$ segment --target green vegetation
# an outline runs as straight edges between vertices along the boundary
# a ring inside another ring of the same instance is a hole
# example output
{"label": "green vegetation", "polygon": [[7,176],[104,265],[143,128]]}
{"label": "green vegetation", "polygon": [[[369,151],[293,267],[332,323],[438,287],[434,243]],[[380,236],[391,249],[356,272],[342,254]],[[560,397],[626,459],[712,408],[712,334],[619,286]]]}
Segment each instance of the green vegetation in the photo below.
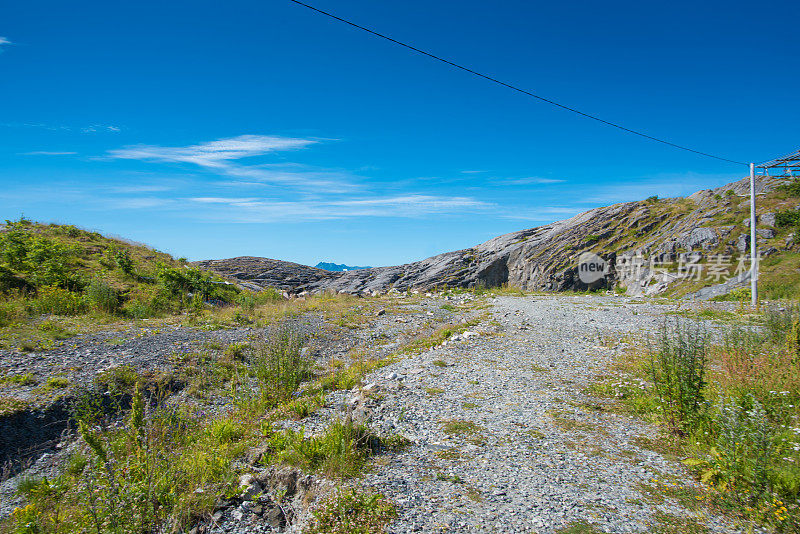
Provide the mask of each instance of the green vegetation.
{"label": "green vegetation", "polygon": [[397,515],[396,507],[381,494],[361,493],[353,489],[339,491],[325,500],[320,508],[314,511],[314,522],[306,534],[379,534],[385,532],[386,527]]}
{"label": "green vegetation", "polygon": [[780,185],[777,189],[782,192],[792,197],[800,197],[800,179],[795,178],[787,184]]}
{"label": "green vegetation", "polygon": [[24,374],[8,375],[0,376],[0,385],[6,384],[9,385],[17,385],[28,386],[35,385],[37,382],[31,373]]}
{"label": "green vegetation", "polygon": [[485,443],[485,439],[482,434],[483,428],[479,425],[471,421],[465,420],[449,420],[443,422],[443,431],[447,434],[453,436],[460,436],[476,445],[481,445]]}
{"label": "green vegetation", "polygon": [[[239,491],[236,463],[254,446],[265,443],[269,446],[261,463],[283,463],[342,479],[357,475],[374,453],[402,448],[405,440],[394,436],[381,441],[366,426],[347,420],[331,423],[322,434],[307,437],[301,432],[273,430],[273,423],[291,414],[302,417],[324,404],[323,377],[316,378],[310,356],[302,349],[308,338],[289,322],[273,327],[268,338],[223,346],[210,342],[202,352],[173,355],[181,364],[181,376],[138,374],[130,367],[117,367],[98,376],[93,387],[77,392],[70,411],[80,432],[81,443],[62,474],[54,479],[26,480],[18,489],[27,498],[27,505],[16,509],[5,525],[13,532],[143,532],[184,529],[213,510],[219,495],[232,495]],[[318,532],[373,532],[393,517],[393,508],[384,498],[363,494],[343,494],[329,500],[317,515]],[[191,403],[179,404],[165,402],[175,381],[182,382],[189,397],[221,399],[230,408],[211,418]],[[329,530],[329,523],[347,510],[365,530]],[[51,376],[44,388],[62,388],[68,383],[62,378]],[[123,428],[113,422],[128,404],[130,408]],[[29,381],[15,376],[4,379],[13,383]]]}
{"label": "green vegetation", "polygon": [[[796,532],[800,527],[800,328],[800,317],[797,306],[790,306],[781,311],[768,311],[763,318],[763,329],[731,324],[718,343],[713,343],[705,332],[685,321],[663,328],[653,341],[640,350],[633,350],[618,361],[614,370],[617,377],[600,381],[590,388],[593,393],[615,398],[624,409],[662,423],[667,434],[656,443],[663,451],[685,459],[684,463],[694,470],[705,489],[699,499],[710,505],[778,532]],[[658,532],[679,532],[675,530],[663,529]]]}
{"label": "green vegetation", "polygon": [[570,522],[567,526],[557,531],[560,534],[602,534],[605,532],[599,529],[590,523],[585,521]]}
{"label": "green vegetation", "polygon": [[333,478],[348,478],[357,474],[371,454],[380,450],[381,441],[365,426],[347,420],[334,422],[326,429],[325,433],[317,436],[306,437],[303,431],[296,432],[291,430],[275,433],[270,437],[268,443],[272,453],[264,463],[281,462],[307,470],[319,472]]}
{"label": "green vegetation", "polygon": [[[234,302],[240,297],[235,286],[226,284],[218,277],[196,268],[189,268],[165,254],[137,245],[109,238],[71,226],[37,224],[23,218],[17,221],[7,221],[0,237],[0,347],[16,346],[30,350],[49,347],[55,341],[72,335],[75,326],[117,321],[123,319],[138,319],[167,316],[187,311],[197,314],[208,306],[207,302]],[[42,321],[42,315],[51,317]]]}
{"label": "green vegetation", "polygon": [[796,231],[800,226],[800,211],[792,209],[787,210],[776,212],[776,226],[779,228],[789,227]]}

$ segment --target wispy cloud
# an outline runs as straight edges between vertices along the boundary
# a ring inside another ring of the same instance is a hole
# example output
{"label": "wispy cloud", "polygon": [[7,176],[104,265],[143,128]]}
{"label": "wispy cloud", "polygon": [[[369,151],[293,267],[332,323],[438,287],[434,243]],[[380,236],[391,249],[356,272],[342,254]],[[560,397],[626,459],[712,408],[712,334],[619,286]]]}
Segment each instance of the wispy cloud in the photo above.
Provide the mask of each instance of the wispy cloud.
{"label": "wispy cloud", "polygon": [[503,185],[539,185],[563,183],[567,181],[563,179],[558,179],[535,177],[526,177],[522,178],[511,178],[497,179],[493,180],[495,183]]}
{"label": "wispy cloud", "polygon": [[13,44],[8,38],[0,36],[0,53],[2,53],[4,49],[3,48],[4,45],[9,45]]}
{"label": "wispy cloud", "polygon": [[135,185],[131,186],[123,186],[111,188],[112,192],[119,193],[144,193],[165,192],[173,190],[173,187],[164,185]]}
{"label": "wispy cloud", "polygon": [[192,163],[203,167],[218,168],[225,168],[228,162],[244,158],[263,155],[271,152],[303,148],[316,142],[312,140],[258,135],[244,135],[220,140],[182,147],[168,147],[149,145],[137,145],[109,151],[109,157],[120,159],[128,159],[147,160],[165,162],[181,162]]}
{"label": "wispy cloud", "polygon": [[577,202],[596,205],[604,205],[614,203],[642,200],[653,195],[664,197],[687,196],[699,190],[716,187],[739,179],[743,177],[735,174],[705,173],[688,172],[684,173],[662,173],[637,178],[635,182],[631,180],[615,183],[605,180],[600,181],[603,187],[593,187]]}
{"label": "wispy cloud", "polygon": [[412,194],[399,196],[361,198],[341,200],[310,200],[290,201],[249,197],[194,197],[185,199],[194,203],[223,209],[206,215],[213,217],[221,217],[230,222],[253,223],[288,221],[294,222],[332,220],[359,217],[393,217],[412,218],[432,214],[443,214],[490,209],[495,205],[467,197],[452,197]]}
{"label": "wispy cloud", "polygon": [[582,208],[572,207],[543,207],[524,210],[518,210],[510,209],[500,215],[500,218],[517,220],[521,220],[541,222],[549,222],[556,220],[565,216],[570,217],[586,210]]}
{"label": "wispy cloud", "polygon": [[226,138],[204,143],[180,147],[170,147],[151,145],[136,145],[108,151],[106,156],[113,159],[122,159],[170,163],[186,163],[195,165],[218,174],[236,178],[243,178],[247,186],[256,183],[328,188],[337,187],[353,187],[348,182],[350,177],[345,173],[312,169],[296,164],[242,164],[240,160],[279,152],[302,149],[318,142],[317,140],[276,136],[256,135],[242,135],[236,137]]}
{"label": "wispy cloud", "polygon": [[83,133],[108,132],[116,133],[121,131],[120,127],[112,125],[96,124],[80,128],[80,131]]}
{"label": "wispy cloud", "polygon": [[12,123],[2,123],[0,126],[14,128],[35,128],[54,131],[89,133],[107,132],[114,133],[120,132],[122,128],[113,125],[99,124],[95,124],[87,126],[74,126],[58,124],[34,122],[19,123],[14,122]]}
{"label": "wispy cloud", "polygon": [[75,155],[78,153],[73,151],[33,151],[29,152],[22,153],[19,155],[27,155],[32,156],[36,155],[55,156]]}

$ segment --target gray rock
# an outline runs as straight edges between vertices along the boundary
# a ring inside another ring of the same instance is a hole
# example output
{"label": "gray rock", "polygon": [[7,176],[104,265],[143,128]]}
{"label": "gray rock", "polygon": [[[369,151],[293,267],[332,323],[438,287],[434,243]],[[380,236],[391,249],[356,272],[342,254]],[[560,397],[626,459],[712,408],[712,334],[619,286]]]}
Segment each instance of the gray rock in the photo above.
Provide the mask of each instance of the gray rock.
{"label": "gray rock", "polygon": [[750,242],[750,238],[749,234],[741,234],[738,239],[736,243],[736,249],[743,253],[749,250]]}
{"label": "gray rock", "polygon": [[757,236],[762,238],[765,239],[770,239],[775,237],[775,231],[771,229],[761,229],[757,228],[756,230]]}
{"label": "gray rock", "polygon": [[678,245],[690,250],[692,250],[697,247],[708,249],[712,248],[718,244],[719,240],[717,235],[712,228],[700,227],[693,229],[678,240]]}

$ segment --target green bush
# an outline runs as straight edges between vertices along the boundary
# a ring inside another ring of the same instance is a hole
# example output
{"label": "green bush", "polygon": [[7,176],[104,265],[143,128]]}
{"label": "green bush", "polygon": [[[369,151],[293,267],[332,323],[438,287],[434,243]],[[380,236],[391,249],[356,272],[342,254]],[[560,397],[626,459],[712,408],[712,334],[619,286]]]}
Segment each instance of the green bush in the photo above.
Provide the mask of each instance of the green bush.
{"label": "green bush", "polygon": [[249,362],[253,373],[261,383],[266,393],[271,397],[278,400],[286,399],[293,394],[301,383],[312,375],[313,362],[309,356],[303,354],[303,347],[306,342],[307,337],[294,326],[285,323],[273,329],[266,341],[255,345]]}
{"label": "green bush", "polygon": [[789,196],[800,197],[800,179],[794,178],[790,183],[779,186],[777,190],[786,192]]}
{"label": "green bush", "polygon": [[21,321],[27,318],[26,306],[24,300],[20,299],[8,298],[9,299],[0,302],[0,327],[11,325]]}
{"label": "green bush", "polygon": [[71,316],[82,314],[86,312],[88,308],[88,304],[86,300],[82,295],[57,287],[46,286],[39,289],[37,293],[36,298],[31,301],[30,305],[34,312],[41,314],[49,314]]}
{"label": "green bush", "polygon": [[714,464],[711,471],[704,474],[707,481],[713,477],[718,488],[725,490],[730,487],[738,489],[740,493],[749,494],[749,501],[752,505],[766,492],[770,490],[771,483],[770,462],[774,447],[774,429],[763,406],[751,396],[746,399],[748,406],[743,407],[735,399],[723,399],[717,407],[714,419],[717,429],[716,446],[712,454]]}
{"label": "green bush", "polygon": [[121,301],[119,293],[102,279],[94,278],[86,290],[86,295],[94,309],[111,314],[116,314],[119,310]]}
{"label": "green bush", "polygon": [[114,259],[118,267],[126,274],[130,276],[134,276],[134,265],[129,253],[127,250],[116,250],[114,253]]}
{"label": "green bush", "polygon": [[26,224],[19,222],[6,221],[8,230],[0,234],[0,266],[13,273],[17,273],[23,277],[31,284],[37,287],[48,286],[75,289],[80,288],[81,284],[80,280],[76,279],[72,267],[77,254],[77,248],[52,241],[38,235]]}
{"label": "green bush", "polygon": [[685,323],[677,323],[671,327],[664,324],[651,353],[649,372],[665,418],[675,433],[684,434],[705,407],[704,395],[709,339],[706,332]]}
{"label": "green bush", "polygon": [[789,209],[789,210],[780,211],[776,212],[776,226],[780,228],[785,227],[790,227],[795,229],[800,228],[800,210]]}
{"label": "green bush", "polygon": [[346,478],[354,476],[360,471],[369,455],[379,449],[380,441],[365,425],[355,424],[349,420],[333,422],[322,435],[306,438],[303,431],[296,432],[290,429],[272,435],[269,442],[270,446],[274,452],[272,459],[312,471],[319,471],[330,477]]}

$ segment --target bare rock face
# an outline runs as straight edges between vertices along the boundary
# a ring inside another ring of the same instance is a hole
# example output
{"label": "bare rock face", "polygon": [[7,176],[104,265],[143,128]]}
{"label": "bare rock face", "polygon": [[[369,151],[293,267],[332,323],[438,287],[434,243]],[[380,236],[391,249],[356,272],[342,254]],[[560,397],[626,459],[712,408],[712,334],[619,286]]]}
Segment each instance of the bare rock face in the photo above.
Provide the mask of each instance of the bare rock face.
{"label": "bare rock face", "polygon": [[[673,280],[646,267],[631,274],[617,273],[613,267],[607,277],[589,287],[577,277],[577,262],[581,252],[590,251],[601,256],[613,266],[643,255],[661,262],[671,262],[690,254],[710,254],[715,251],[733,253],[746,243],[744,220],[733,224],[721,224],[729,213],[731,205],[749,192],[748,178],[719,188],[700,191],[687,198],[653,200],[623,203],[591,210],[566,220],[503,235],[471,248],[442,254],[404,265],[372,268],[343,272],[332,272],[293,263],[263,258],[245,257],[197,262],[200,266],[258,287],[273,287],[293,293],[331,291],[355,294],[375,294],[391,290],[427,290],[444,287],[493,287],[506,284],[528,290],[558,291],[595,289],[620,284],[634,295],[657,293],[666,289]],[[756,189],[758,193],[769,192],[779,183],[775,179],[759,179]],[[767,214],[760,220],[769,225],[774,224],[774,215]],[[774,236],[774,231],[759,231],[760,237]]]}
{"label": "bare rock face", "polygon": [[305,286],[318,281],[328,279],[335,279],[340,273],[333,272],[290,262],[265,258],[245,256],[227,259],[215,260],[205,260],[196,262],[196,266],[216,272],[226,277],[238,280],[247,287],[253,285],[257,288],[264,288],[271,287],[282,290],[293,290],[298,287]]}

